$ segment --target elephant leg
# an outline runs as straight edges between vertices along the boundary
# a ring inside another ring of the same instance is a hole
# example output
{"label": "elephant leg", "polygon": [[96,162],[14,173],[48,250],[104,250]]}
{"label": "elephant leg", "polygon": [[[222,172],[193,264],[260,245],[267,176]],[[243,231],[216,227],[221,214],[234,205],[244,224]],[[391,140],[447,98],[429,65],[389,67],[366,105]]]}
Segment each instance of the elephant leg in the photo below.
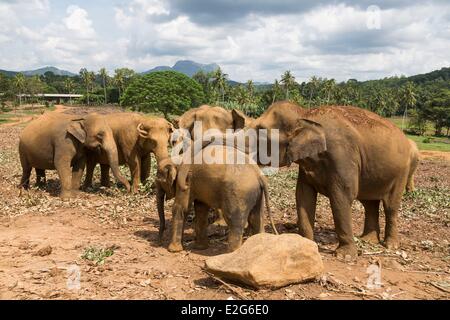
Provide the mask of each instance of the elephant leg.
{"label": "elephant leg", "polygon": [[351,217],[351,208],[352,200],[342,191],[338,190],[331,193],[330,201],[335,227],[339,242],[339,245],[336,251],[337,257],[341,259],[355,259],[357,256],[357,248],[353,238],[352,224]]}
{"label": "elephant leg", "polygon": [[361,201],[365,209],[365,215],[364,230],[361,238],[366,241],[377,244],[380,242],[380,237],[379,214],[379,210],[380,200],[365,200]]}
{"label": "elephant leg", "polygon": [[79,191],[81,185],[81,181],[83,173],[85,168],[86,163],[86,159],[85,157],[81,157],[75,161],[72,168],[72,190],[75,191]]}
{"label": "elephant leg", "polygon": [[149,152],[149,154],[141,158],[141,167],[140,180],[142,184],[145,184],[147,180],[150,175],[151,167],[151,155]]}
{"label": "elephant leg", "polygon": [[400,242],[399,244],[398,228],[397,223],[398,215],[398,211],[400,206],[403,188],[396,188],[396,190],[391,193],[388,198],[383,200],[383,205],[386,219],[384,244],[386,248],[391,249],[395,249],[399,248]]}
{"label": "elephant leg", "polygon": [[132,193],[137,193],[139,190],[140,176],[141,172],[140,168],[141,164],[139,157],[137,155],[133,155],[128,163],[130,168],[131,174],[132,183],[131,190]]}
{"label": "elephant leg", "polygon": [[251,210],[249,214],[248,221],[249,226],[251,231],[251,234],[254,235],[260,233],[264,233],[264,197],[263,193],[261,193],[260,198],[255,205]]}
{"label": "elephant leg", "polygon": [[224,216],[222,210],[218,209],[215,210],[217,217],[215,221],[212,223],[215,225],[225,227],[227,226],[227,224],[224,218]]}
{"label": "elephant leg", "polygon": [[182,238],[184,226],[185,211],[183,207],[176,203],[174,203],[172,209],[172,228],[171,241],[168,247],[169,252],[178,252],[183,250],[182,242]]}
{"label": "elephant leg", "polygon": [[72,195],[71,191],[72,189],[72,178],[71,161],[71,157],[59,157],[55,156],[55,166],[57,171],[60,178],[61,188],[61,193],[60,195],[62,199],[67,199],[71,197]]}
{"label": "elephant leg", "polygon": [[207,249],[209,245],[207,230],[208,226],[208,219],[209,207],[201,202],[195,201],[194,205],[195,215],[195,233],[196,237],[195,244],[195,248],[201,250]]}
{"label": "elephant leg", "polygon": [[[227,222],[229,226],[228,241],[228,252],[232,252],[239,248],[242,244],[243,235],[245,223],[242,213],[240,209],[236,209],[231,212],[229,221]],[[245,215],[245,219],[246,221],[249,215]],[[226,216],[226,213],[223,214]]]}
{"label": "elephant leg", "polygon": [[27,189],[29,188],[30,178],[32,170],[32,168],[30,164],[28,162],[25,157],[21,155],[20,160],[22,168],[22,175],[21,180],[19,186],[20,187]]}
{"label": "elephant leg", "polygon": [[297,181],[296,194],[296,200],[299,232],[301,236],[305,237],[313,241],[314,235],[314,228],[316,207],[317,195],[317,191],[309,184],[300,182],[300,177]]}
{"label": "elephant leg", "polygon": [[110,166],[107,164],[102,164],[100,165],[101,169],[101,185],[108,188],[109,186],[110,188]]}
{"label": "elephant leg", "polygon": [[46,181],[46,177],[45,170],[43,169],[39,169],[35,168],[36,178],[36,186],[41,187],[43,187],[45,185]]}
{"label": "elephant leg", "polygon": [[90,156],[88,156],[86,162],[86,175],[84,183],[84,188],[87,188],[92,187],[92,183],[94,170],[96,165],[96,161]]}

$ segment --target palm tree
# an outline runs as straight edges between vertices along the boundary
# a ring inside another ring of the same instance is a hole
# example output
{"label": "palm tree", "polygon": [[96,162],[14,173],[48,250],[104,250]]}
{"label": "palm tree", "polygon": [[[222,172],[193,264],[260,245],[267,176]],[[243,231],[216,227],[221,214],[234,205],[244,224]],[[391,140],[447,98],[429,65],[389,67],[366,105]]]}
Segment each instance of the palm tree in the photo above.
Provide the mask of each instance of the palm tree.
{"label": "palm tree", "polygon": [[292,74],[291,71],[288,70],[282,75],[281,82],[286,91],[286,94],[285,99],[288,100],[289,98],[289,90],[295,83],[295,78]]}
{"label": "palm tree", "polygon": [[123,70],[124,69],[116,69],[115,72],[114,78],[114,82],[118,89],[119,95],[119,103],[121,106],[121,100],[120,100],[123,87],[124,87],[125,80],[125,76]]}
{"label": "palm tree", "polygon": [[[75,84],[72,78],[66,78],[64,81],[64,88],[65,88],[67,93],[70,94],[71,94],[74,88]],[[70,96],[70,104],[72,104],[72,99]]]}
{"label": "palm tree", "polygon": [[403,105],[405,108],[402,120],[402,131],[404,128],[404,121],[407,116],[407,113],[408,107],[412,108],[416,105],[417,99],[414,85],[412,82],[408,81],[401,89],[400,94],[400,100]]}
{"label": "palm tree", "polygon": [[283,94],[282,93],[281,87],[278,81],[278,80],[275,79],[272,89],[273,92],[272,97],[272,104],[274,103],[278,96],[279,95]]}
{"label": "palm tree", "polygon": [[224,102],[224,98],[225,92],[226,82],[228,75],[222,72],[221,68],[219,67],[214,73],[212,83],[215,89],[219,91],[222,95],[222,102]]}
{"label": "palm tree", "polygon": [[22,94],[25,88],[26,81],[25,77],[22,73],[18,73],[14,78],[14,85],[16,88],[18,92],[19,102],[19,106],[21,106],[22,100]]}
{"label": "palm tree", "polygon": [[86,68],[82,68],[80,71],[80,76],[84,84],[86,89],[87,103],[89,106],[90,104],[90,99],[89,95],[90,91],[90,88],[93,83],[95,79],[95,75],[93,72],[89,72]]}
{"label": "palm tree", "polygon": [[313,76],[308,83],[310,87],[310,91],[309,104],[308,108],[310,108],[312,101],[312,97],[313,93],[315,93],[317,89],[318,89],[320,84],[320,80],[315,76]]}
{"label": "palm tree", "polygon": [[108,73],[106,69],[104,68],[102,68],[99,70],[99,74],[102,79],[102,83],[104,92],[104,101],[106,105],[107,103],[107,91],[106,87],[108,78]]}
{"label": "palm tree", "polygon": [[330,99],[332,94],[334,93],[336,86],[335,80],[333,79],[329,79],[331,80],[325,80],[324,89],[325,92],[327,96],[327,106],[330,102]]}

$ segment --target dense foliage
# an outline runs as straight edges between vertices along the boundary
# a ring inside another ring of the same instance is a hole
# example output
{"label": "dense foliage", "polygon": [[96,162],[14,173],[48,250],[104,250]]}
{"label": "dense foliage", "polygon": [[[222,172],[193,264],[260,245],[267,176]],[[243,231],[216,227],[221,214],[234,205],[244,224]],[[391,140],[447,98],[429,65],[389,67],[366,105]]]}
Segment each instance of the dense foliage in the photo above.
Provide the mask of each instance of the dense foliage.
{"label": "dense foliage", "polygon": [[174,71],[161,71],[152,73],[142,76],[136,77],[128,87],[121,99],[122,105],[129,106],[134,110],[146,112],[162,112],[167,119],[170,114],[180,114],[193,107],[196,107],[204,102],[204,96],[203,91],[199,83],[185,75]]}
{"label": "dense foliage", "polygon": [[450,126],[450,68],[444,68],[429,73],[407,77],[392,77],[361,82],[354,79],[339,83],[332,79],[313,77],[308,81],[298,82],[289,70],[271,84],[255,84],[251,79],[245,83],[240,83],[229,80],[227,75],[219,68],[212,72],[199,72],[191,78],[172,71],[152,73],[144,76],[139,75],[129,68],[115,69],[114,75],[109,76],[106,70],[102,69],[95,73],[82,68],[76,77],[56,75],[50,71],[41,76],[26,77],[22,74],[8,75],[0,73],[0,102],[13,101],[18,104],[23,103],[17,95],[22,94],[31,95],[26,99],[34,101],[33,95],[40,92],[51,93],[76,93],[84,95],[78,102],[87,104],[122,103],[143,111],[159,111],[165,113],[179,113],[193,106],[203,103],[219,105],[229,109],[236,108],[251,116],[259,116],[271,103],[282,100],[291,100],[306,108],[311,108],[323,105],[353,105],[368,109],[385,117],[400,116],[406,119],[403,128],[417,134],[424,134],[427,123],[432,123],[436,135],[448,134]]}

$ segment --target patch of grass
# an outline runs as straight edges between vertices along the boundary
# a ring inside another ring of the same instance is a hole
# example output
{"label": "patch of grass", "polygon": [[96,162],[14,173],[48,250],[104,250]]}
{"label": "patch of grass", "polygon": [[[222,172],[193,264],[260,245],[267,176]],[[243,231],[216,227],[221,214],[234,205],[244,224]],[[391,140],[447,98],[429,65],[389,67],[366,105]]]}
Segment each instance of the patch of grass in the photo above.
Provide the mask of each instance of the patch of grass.
{"label": "patch of grass", "polygon": [[407,135],[408,138],[416,142],[417,146],[418,146],[419,150],[428,150],[437,151],[450,152],[450,139],[443,137],[418,136],[414,135]]}
{"label": "patch of grass", "polygon": [[113,255],[114,253],[114,249],[112,248],[105,248],[90,247],[86,248],[82,256],[81,257],[86,260],[92,261],[93,262],[97,265],[103,265],[105,261],[105,259]]}
{"label": "patch of grass", "polygon": [[[427,129],[424,136],[420,136],[407,134],[407,137],[412,140],[415,141],[419,149],[420,150],[441,151],[446,152],[450,152],[450,139],[446,137],[436,137],[432,136],[434,133],[434,127],[431,123],[427,123]],[[398,127],[401,128],[402,126],[402,117],[393,117],[388,119]],[[408,123],[408,119],[405,119],[404,123],[405,129]]]}

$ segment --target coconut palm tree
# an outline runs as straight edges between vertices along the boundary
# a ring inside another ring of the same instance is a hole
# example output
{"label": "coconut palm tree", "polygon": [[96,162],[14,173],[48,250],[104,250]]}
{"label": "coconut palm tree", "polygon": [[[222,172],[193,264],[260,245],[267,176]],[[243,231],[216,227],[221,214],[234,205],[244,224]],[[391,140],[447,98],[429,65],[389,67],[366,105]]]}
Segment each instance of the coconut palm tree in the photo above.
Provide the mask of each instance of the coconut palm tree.
{"label": "coconut palm tree", "polygon": [[295,78],[292,74],[291,71],[287,70],[282,76],[281,81],[280,81],[284,88],[286,92],[285,99],[288,100],[289,98],[289,90],[294,86],[295,82]]}
{"label": "coconut palm tree", "polygon": [[105,68],[101,68],[99,71],[99,74],[102,80],[102,84],[104,92],[104,101],[106,105],[107,103],[107,89],[106,87],[108,79],[108,73],[106,69]]}
{"label": "coconut palm tree", "polygon": [[86,68],[82,68],[80,71],[80,76],[85,86],[86,90],[87,104],[90,105],[90,95],[89,97],[90,91],[91,85],[92,85],[95,79],[95,75],[94,72],[89,72]]}
{"label": "coconut palm tree", "polygon": [[[72,93],[74,88],[75,84],[72,78],[66,78],[64,81],[64,88],[65,88],[67,93],[70,94]],[[72,99],[70,96],[70,104],[72,104]]]}
{"label": "coconut palm tree", "polygon": [[219,91],[222,95],[222,102],[224,102],[225,88],[226,88],[227,80],[228,75],[224,73],[223,72],[220,67],[214,72],[212,83],[214,88]]}
{"label": "coconut palm tree", "polygon": [[404,122],[407,116],[407,113],[408,107],[412,108],[416,105],[417,99],[417,98],[414,85],[412,82],[408,81],[403,86],[400,91],[400,99],[399,99],[401,103],[404,107],[404,113],[402,119],[402,131],[404,128]]}
{"label": "coconut palm tree", "polygon": [[15,75],[14,80],[14,85],[17,90],[19,99],[19,106],[21,106],[22,100],[22,94],[24,91],[26,83],[26,80],[24,74],[20,73],[19,73]]}

